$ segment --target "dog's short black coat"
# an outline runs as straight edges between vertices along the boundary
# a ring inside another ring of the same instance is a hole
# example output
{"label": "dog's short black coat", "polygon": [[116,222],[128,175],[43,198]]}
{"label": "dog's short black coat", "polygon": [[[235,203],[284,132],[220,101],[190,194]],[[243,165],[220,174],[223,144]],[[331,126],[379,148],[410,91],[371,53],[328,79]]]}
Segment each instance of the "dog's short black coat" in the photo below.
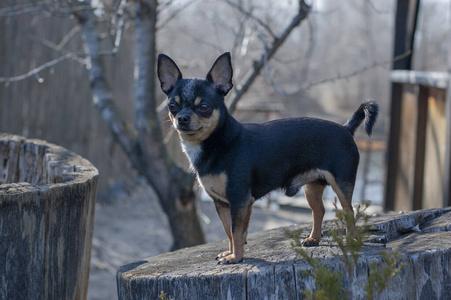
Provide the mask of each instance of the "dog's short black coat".
{"label": "dog's short black coat", "polygon": [[168,96],[169,116],[182,141],[182,145],[201,184],[214,201],[230,243],[229,250],[219,255],[218,259],[223,263],[236,263],[242,259],[252,205],[254,201],[277,189],[284,189],[286,196],[295,196],[302,186],[306,185],[306,195],[313,212],[314,224],[311,236],[303,242],[307,246],[318,245],[321,237],[321,224],[324,213],[324,208],[321,200],[324,186],[331,185],[338,197],[344,209],[352,211],[351,202],[359,160],[359,152],[352,136],[364,119],[366,132],[370,135],[378,113],[378,105],[372,101],[363,103],[348,121],[343,125],[324,120],[311,118],[296,118],[282,119],[260,124],[243,124],[234,119],[225,106],[224,97],[232,87],[232,76],[233,72],[229,53],[225,53],[216,60],[205,80],[197,79],[184,79],[176,64],[167,56],[160,54],[158,61],[158,74],[162,89]]}

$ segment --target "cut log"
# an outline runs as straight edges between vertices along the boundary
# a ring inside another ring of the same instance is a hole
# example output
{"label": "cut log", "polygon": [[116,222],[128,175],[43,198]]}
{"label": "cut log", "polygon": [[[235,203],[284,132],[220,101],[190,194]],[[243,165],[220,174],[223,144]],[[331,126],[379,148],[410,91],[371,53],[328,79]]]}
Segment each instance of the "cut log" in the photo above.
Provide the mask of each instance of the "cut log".
{"label": "cut log", "polygon": [[98,176],[98,170],[85,159],[61,147],[38,140],[32,140],[17,136],[0,133],[0,299],[86,299],[87,295],[91,249]]}
{"label": "cut log", "polygon": [[[217,254],[228,247],[228,242],[222,241],[185,249],[145,259],[122,267],[117,273],[118,299],[157,299],[162,291],[170,299],[303,299],[302,292],[308,289],[313,290],[315,286],[314,281],[306,272],[311,266],[305,261],[297,258],[290,245],[290,240],[284,236],[284,232],[281,228],[249,235],[244,261],[235,265],[218,265],[214,259]],[[425,210],[400,214],[390,214],[371,218],[371,236],[363,247],[361,256],[356,267],[354,279],[344,278],[343,285],[345,290],[352,291],[353,299],[364,299],[363,288],[368,281],[369,265],[373,262],[383,264],[384,258],[379,254],[381,250],[398,251],[405,266],[400,274],[391,280],[389,285],[380,296],[381,299],[449,299],[451,284],[451,224],[451,208]],[[339,257],[340,253],[337,246],[328,234],[324,234],[320,247],[305,248],[313,257],[321,259],[331,271],[344,271],[344,266]],[[290,226],[289,231],[302,229],[306,236],[310,231],[312,225]],[[332,228],[332,222],[325,222],[323,228],[325,233]]]}

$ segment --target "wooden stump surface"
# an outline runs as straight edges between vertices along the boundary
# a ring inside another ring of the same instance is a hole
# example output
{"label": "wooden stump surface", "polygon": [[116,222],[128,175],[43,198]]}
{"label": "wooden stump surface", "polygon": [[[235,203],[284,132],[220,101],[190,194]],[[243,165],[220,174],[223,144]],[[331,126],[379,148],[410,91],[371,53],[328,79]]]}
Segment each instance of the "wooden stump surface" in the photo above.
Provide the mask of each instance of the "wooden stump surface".
{"label": "wooden stump surface", "polygon": [[98,175],[97,169],[85,159],[61,147],[38,140],[26,139],[22,137],[0,133],[0,299],[86,299],[88,284],[90,259]]}
{"label": "wooden stump surface", "polygon": [[[228,247],[228,242],[222,241],[185,249],[141,260],[120,268],[117,274],[118,299],[157,299],[162,291],[171,299],[302,299],[302,292],[306,289],[315,289],[314,280],[304,272],[310,268],[307,262],[297,258],[290,245],[290,240],[284,236],[284,229],[275,229],[249,235],[244,261],[235,265],[218,265],[214,259],[217,254]],[[383,259],[379,254],[381,250],[399,250],[405,266],[401,274],[390,282],[389,286],[380,297],[384,299],[450,299],[451,283],[451,208],[426,210],[400,214],[389,214],[371,218],[371,236],[362,249],[362,255],[356,268],[354,281],[344,277],[343,285],[345,289],[351,290],[355,299],[363,299],[363,288],[367,281],[369,264],[373,262],[383,263]],[[320,247],[305,248],[312,256],[320,259],[332,270],[344,270],[344,266],[338,257],[340,253],[337,246],[328,234],[324,234]],[[311,224],[288,227],[289,231],[303,229],[304,237],[310,232]],[[324,222],[324,233],[333,228],[332,222]]]}

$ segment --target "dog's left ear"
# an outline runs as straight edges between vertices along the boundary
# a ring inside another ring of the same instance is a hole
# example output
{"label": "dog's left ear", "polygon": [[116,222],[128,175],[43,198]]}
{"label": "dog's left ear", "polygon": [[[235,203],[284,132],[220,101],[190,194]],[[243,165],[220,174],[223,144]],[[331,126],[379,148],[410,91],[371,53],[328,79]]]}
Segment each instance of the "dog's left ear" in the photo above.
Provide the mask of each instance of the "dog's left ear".
{"label": "dog's left ear", "polygon": [[206,79],[215,85],[217,91],[225,96],[233,86],[232,81],[233,71],[231,63],[231,56],[229,52],[226,52],[219,57],[215,62],[207,75]]}
{"label": "dog's left ear", "polygon": [[178,67],[175,63],[169,56],[162,54],[158,55],[158,61],[157,72],[160,83],[161,88],[166,95],[170,93],[179,79],[182,79],[182,74]]}

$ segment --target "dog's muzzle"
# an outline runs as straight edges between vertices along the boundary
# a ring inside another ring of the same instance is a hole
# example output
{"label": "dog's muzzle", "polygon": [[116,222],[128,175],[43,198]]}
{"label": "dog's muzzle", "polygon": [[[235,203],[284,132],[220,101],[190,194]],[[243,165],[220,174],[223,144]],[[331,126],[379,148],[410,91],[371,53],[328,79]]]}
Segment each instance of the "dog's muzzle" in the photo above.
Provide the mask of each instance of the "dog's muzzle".
{"label": "dog's muzzle", "polygon": [[183,127],[189,126],[191,120],[191,116],[187,114],[179,114],[177,117],[177,121],[178,125],[179,125]]}

